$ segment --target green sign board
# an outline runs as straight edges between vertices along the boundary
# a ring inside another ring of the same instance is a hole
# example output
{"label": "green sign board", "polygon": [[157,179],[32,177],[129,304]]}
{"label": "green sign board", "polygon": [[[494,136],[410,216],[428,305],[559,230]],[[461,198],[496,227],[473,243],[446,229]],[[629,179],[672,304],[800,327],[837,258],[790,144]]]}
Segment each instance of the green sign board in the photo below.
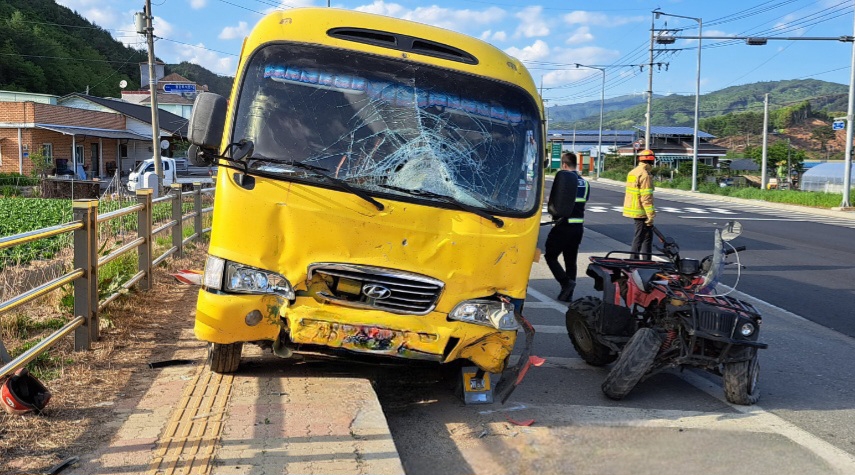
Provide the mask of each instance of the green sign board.
{"label": "green sign board", "polygon": [[551,153],[550,168],[556,169],[560,167],[560,160],[563,149],[561,142],[553,142],[551,145]]}
{"label": "green sign board", "polygon": [[554,159],[559,159],[560,161],[562,150],[562,143],[558,142],[553,142],[552,145],[552,151],[551,158]]}

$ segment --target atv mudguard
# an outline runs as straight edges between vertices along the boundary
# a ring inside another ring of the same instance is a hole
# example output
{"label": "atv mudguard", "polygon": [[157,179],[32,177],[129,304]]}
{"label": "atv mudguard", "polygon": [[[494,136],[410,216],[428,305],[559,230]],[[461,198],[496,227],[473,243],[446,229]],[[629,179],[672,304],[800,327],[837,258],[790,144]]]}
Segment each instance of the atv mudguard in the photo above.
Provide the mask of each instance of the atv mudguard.
{"label": "atv mudguard", "polygon": [[586,274],[594,280],[594,289],[602,292],[603,311],[596,316],[594,321],[590,322],[595,331],[603,335],[614,336],[630,336],[635,330],[632,314],[620,292],[620,285],[615,281],[621,276],[620,271],[593,264],[589,264]]}

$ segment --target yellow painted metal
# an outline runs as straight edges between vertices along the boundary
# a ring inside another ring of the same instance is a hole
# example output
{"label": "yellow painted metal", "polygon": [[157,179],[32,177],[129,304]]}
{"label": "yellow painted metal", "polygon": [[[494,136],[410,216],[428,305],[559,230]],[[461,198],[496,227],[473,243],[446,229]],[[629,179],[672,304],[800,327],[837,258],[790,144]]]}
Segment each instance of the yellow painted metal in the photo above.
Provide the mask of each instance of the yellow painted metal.
{"label": "yellow painted metal", "polygon": [[[199,339],[220,343],[276,339],[282,324],[295,342],[348,348],[375,354],[368,332],[388,340],[390,346],[405,345],[399,356],[451,361],[462,356],[489,372],[501,372],[514,344],[517,332],[448,320],[447,315],[460,301],[500,294],[524,300],[531,266],[535,259],[540,213],[524,218],[501,217],[506,224],[500,228],[473,213],[381,199],[385,208],[381,212],[373,205],[349,193],[284,181],[257,179],[252,191],[237,185],[233,170],[219,167],[209,254],[284,275],[298,292],[307,292],[307,267],[322,261],[382,267],[421,274],[443,281],[445,285],[434,312],[420,317],[318,303],[313,297],[299,296],[292,305],[268,306],[270,297],[229,295],[200,291],[195,331]],[[222,144],[228,145],[238,89],[246,63],[255,50],[269,43],[293,42],[322,45],[398,58],[488,78],[522,88],[534,99],[543,118],[542,104],[531,76],[519,61],[483,41],[422,24],[363,13],[310,7],[277,12],[264,16],[244,42]],[[437,41],[467,51],[479,59],[475,65],[333,38],[326,31],[339,26],[380,30]],[[246,314],[256,308],[270,318],[251,328],[243,321]],[[453,348],[446,348],[451,338],[461,339]],[[281,323],[274,320],[273,306],[280,313]]]}

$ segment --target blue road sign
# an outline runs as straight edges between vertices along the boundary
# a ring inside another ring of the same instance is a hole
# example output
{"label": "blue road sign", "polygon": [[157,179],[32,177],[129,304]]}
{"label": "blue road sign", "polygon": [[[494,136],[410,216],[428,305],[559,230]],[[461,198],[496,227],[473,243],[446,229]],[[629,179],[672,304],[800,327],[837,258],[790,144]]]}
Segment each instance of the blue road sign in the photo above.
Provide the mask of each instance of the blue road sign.
{"label": "blue road sign", "polygon": [[194,84],[178,83],[180,84],[165,83],[163,86],[164,93],[176,94],[189,93],[196,93],[196,85]]}
{"label": "blue road sign", "polygon": [[832,129],[836,131],[837,130],[844,130],[845,128],[845,122],[841,120],[837,121],[832,122]]}

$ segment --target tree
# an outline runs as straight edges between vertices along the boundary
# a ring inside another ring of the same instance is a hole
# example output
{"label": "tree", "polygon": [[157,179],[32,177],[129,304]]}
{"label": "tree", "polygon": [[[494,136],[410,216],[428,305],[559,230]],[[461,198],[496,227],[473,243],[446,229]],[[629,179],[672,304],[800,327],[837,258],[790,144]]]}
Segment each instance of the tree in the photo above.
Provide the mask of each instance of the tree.
{"label": "tree", "polygon": [[29,154],[33,167],[33,175],[44,179],[53,168],[53,163],[49,158],[39,151],[40,152],[33,152]]}
{"label": "tree", "polygon": [[[792,168],[798,171],[803,170],[803,163],[807,153],[803,150],[792,147],[786,140],[779,140],[767,146],[767,167],[782,163],[785,165],[789,163]],[[760,166],[762,166],[762,147],[758,146],[747,147],[745,151],[746,156],[754,160]]]}

